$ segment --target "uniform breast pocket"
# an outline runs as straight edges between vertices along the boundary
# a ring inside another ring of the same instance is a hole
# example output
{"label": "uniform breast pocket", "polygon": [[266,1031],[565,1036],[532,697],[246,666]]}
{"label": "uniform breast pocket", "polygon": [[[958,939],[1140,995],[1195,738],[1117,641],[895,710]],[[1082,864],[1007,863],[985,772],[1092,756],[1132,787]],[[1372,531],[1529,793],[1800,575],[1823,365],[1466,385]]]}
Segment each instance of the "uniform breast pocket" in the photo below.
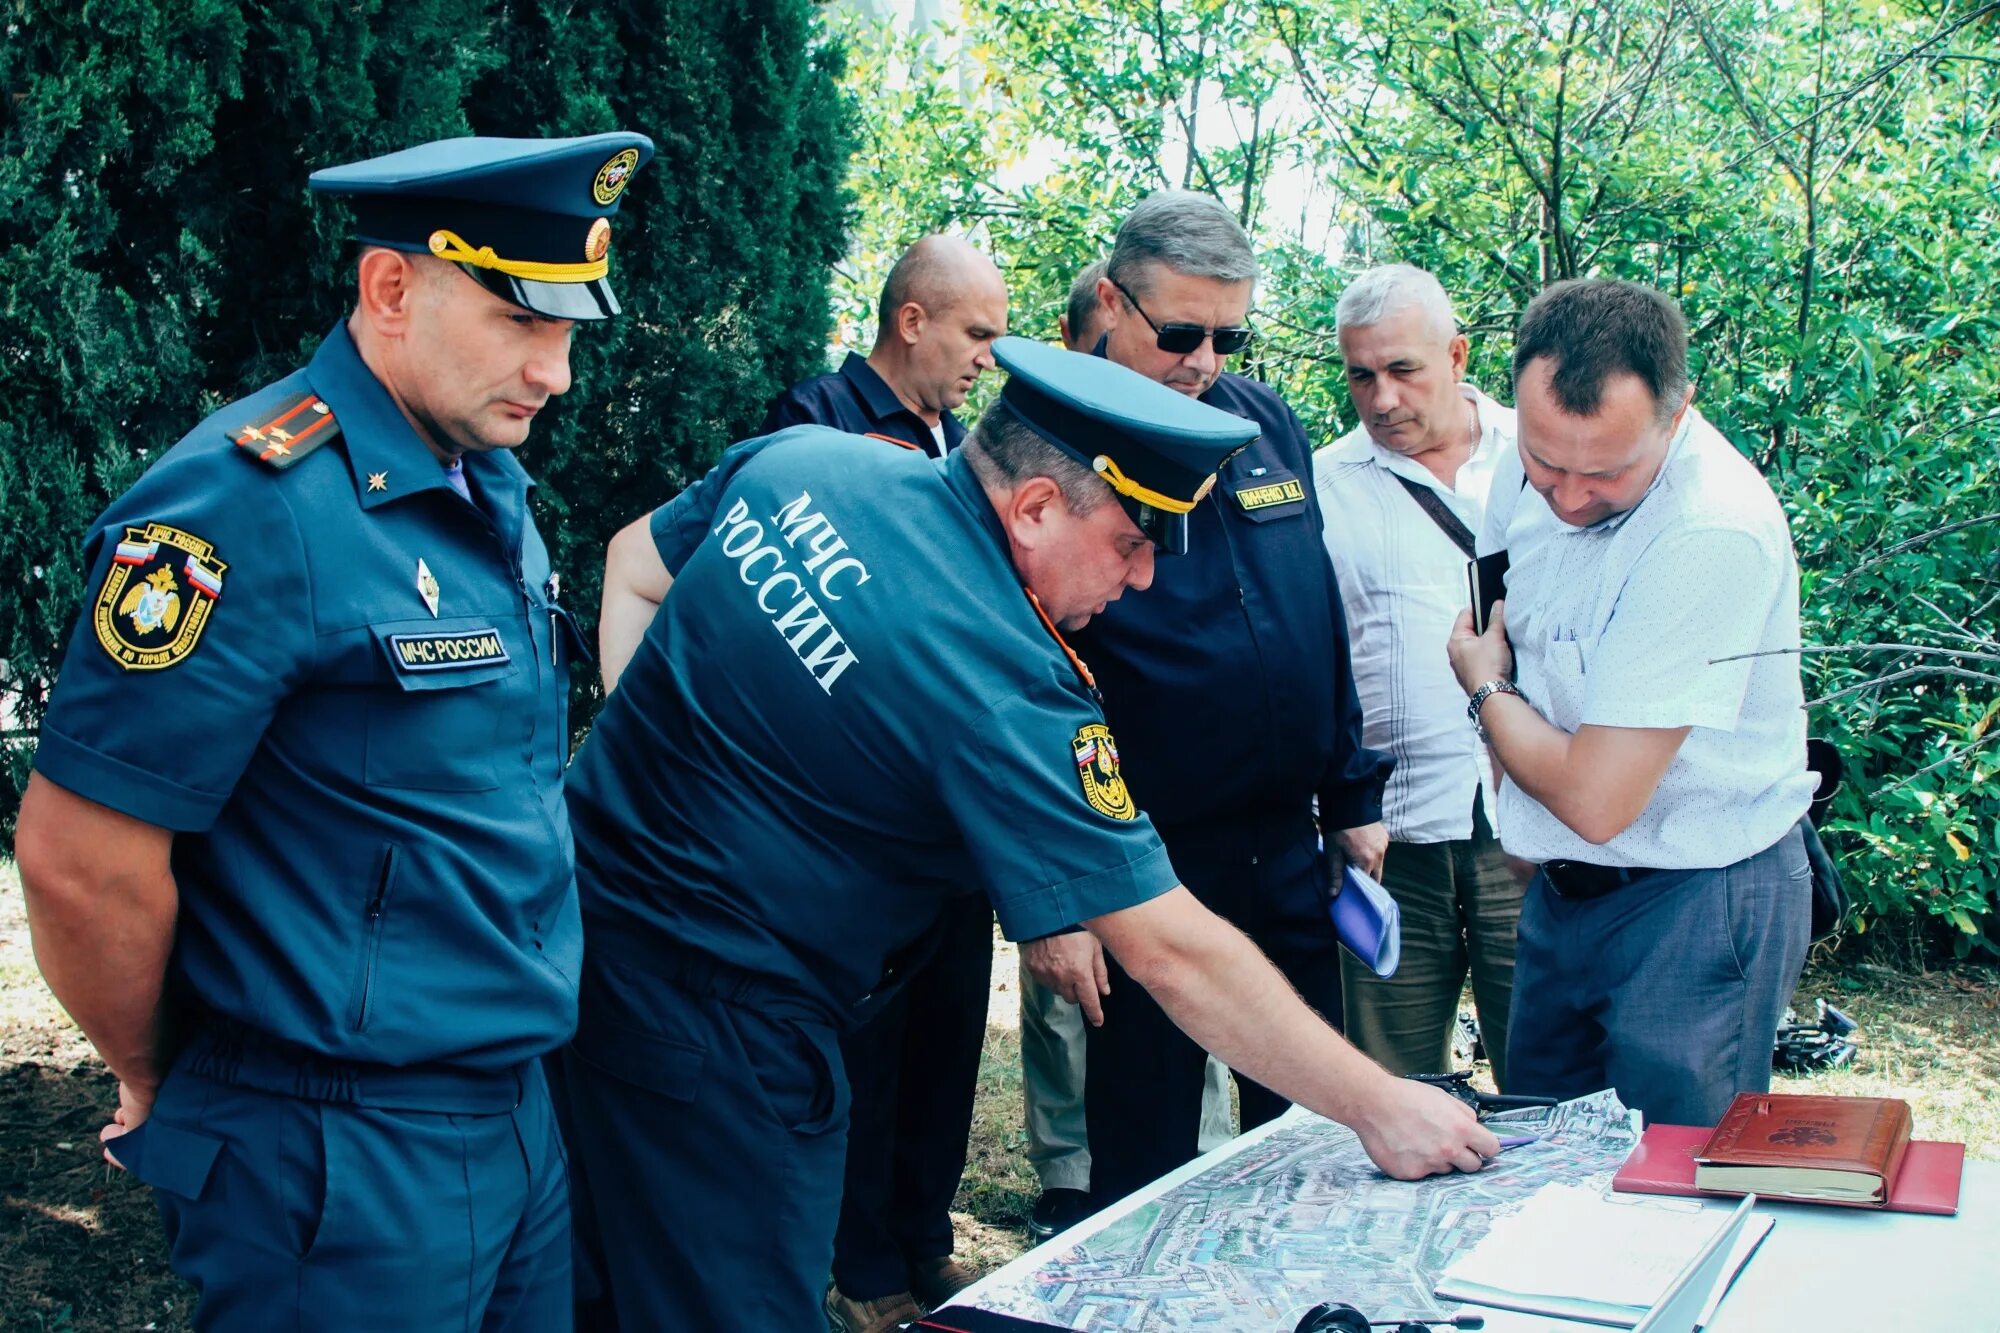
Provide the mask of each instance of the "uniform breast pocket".
{"label": "uniform breast pocket", "polygon": [[484,791],[499,786],[497,759],[510,712],[523,706],[512,697],[507,683],[521,671],[495,622],[402,624],[373,627],[373,633],[388,662],[389,679],[369,700],[363,780],[372,786],[446,792]]}

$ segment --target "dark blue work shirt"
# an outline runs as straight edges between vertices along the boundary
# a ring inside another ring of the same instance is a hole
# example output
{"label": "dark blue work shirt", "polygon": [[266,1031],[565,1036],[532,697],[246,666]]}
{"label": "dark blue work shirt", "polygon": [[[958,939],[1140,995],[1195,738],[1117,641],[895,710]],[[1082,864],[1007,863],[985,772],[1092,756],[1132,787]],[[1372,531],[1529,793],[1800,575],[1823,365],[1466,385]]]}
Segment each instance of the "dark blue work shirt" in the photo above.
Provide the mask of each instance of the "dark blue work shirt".
{"label": "dark blue work shirt", "polygon": [[801,427],[735,446],[708,476],[652,516],[652,531],[674,583],[571,768],[569,794],[590,949],[690,952],[751,973],[850,1027],[898,958],[927,934],[949,897],[983,888],[1010,938],[1034,938],[1164,893],[1178,882],[1162,845],[1120,780],[1117,746],[1090,691],[1022,590],[998,518],[962,452],[942,460],[821,427]]}
{"label": "dark blue work shirt", "polygon": [[[35,768],[62,788],[176,834],[171,855],[181,903],[169,986],[213,1013],[334,1060],[499,1069],[554,1048],[573,1032],[581,943],[562,779],[568,673],[544,592],[551,570],[527,508],[529,478],[508,451],[467,454],[464,471],[477,505],[459,496],[341,328],[325,341],[308,367],[209,418],[169,451],[99,519],[85,550],[91,590],[42,729]],[[297,462],[281,470],[258,459],[292,440]]]}
{"label": "dark blue work shirt", "polygon": [[[1207,863],[1242,871],[1312,837],[1309,809],[1316,795],[1329,828],[1351,828],[1376,821],[1391,758],[1364,746],[1339,590],[1323,541],[1305,431],[1293,412],[1267,386],[1225,373],[1200,401],[1259,423],[1262,436],[1224,466],[1211,493],[1189,514],[1189,551],[1157,559],[1152,587],[1116,601],[1071,638],[1097,677],[1135,799],[1152,815],[1191,885]],[[1284,909],[1287,916],[1317,916],[1317,904],[1308,898]]]}
{"label": "dark blue work shirt", "polygon": [[[765,436],[793,425],[819,424],[857,435],[876,434],[907,442],[931,457],[939,456],[938,440],[928,424],[901,402],[895,392],[863,357],[850,351],[838,372],[803,380],[775,398],[758,432]],[[956,449],[967,431],[949,410],[941,414],[945,450]]]}

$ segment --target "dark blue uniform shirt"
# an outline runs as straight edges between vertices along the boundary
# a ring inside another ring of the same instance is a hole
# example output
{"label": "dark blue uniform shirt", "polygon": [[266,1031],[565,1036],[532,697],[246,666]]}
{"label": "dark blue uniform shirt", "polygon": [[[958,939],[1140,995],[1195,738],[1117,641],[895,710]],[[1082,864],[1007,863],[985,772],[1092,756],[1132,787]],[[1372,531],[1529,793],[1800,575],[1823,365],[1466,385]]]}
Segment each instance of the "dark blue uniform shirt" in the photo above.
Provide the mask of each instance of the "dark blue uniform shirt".
{"label": "dark blue uniform shirt", "polygon": [[[795,425],[822,424],[856,435],[876,434],[905,441],[934,458],[939,452],[937,440],[928,424],[903,404],[894,391],[862,356],[850,351],[838,372],[819,376],[794,385],[774,400],[758,432],[764,436]],[[945,449],[956,449],[967,431],[949,410],[941,414]]]}
{"label": "dark blue uniform shirt", "polygon": [[1177,879],[1152,825],[1129,801],[1097,702],[1021,589],[999,520],[962,453],[936,461],[882,442],[805,426],[735,446],[708,476],[653,515],[652,529],[674,585],[571,769],[569,793],[591,949],[688,951],[750,973],[851,1028],[900,955],[925,937],[949,896],[983,888],[1010,938],[1034,938],[1168,891]]}
{"label": "dark blue uniform shirt", "polygon": [[[86,549],[91,591],[43,726],[35,767],[58,786],[170,831],[181,906],[169,985],[207,1011],[334,1060],[483,1069],[513,1065],[562,1043],[573,1031],[581,939],[561,782],[567,675],[547,598],[548,556],[527,510],[528,477],[507,451],[467,454],[464,470],[477,506],[451,490],[439,465],[338,327],[305,370],[221,411],[181,440],[100,518]],[[245,429],[299,410],[283,429],[295,436],[320,415],[312,396],[329,408],[340,434],[279,471],[236,442]]]}
{"label": "dark blue uniform shirt", "polygon": [[[1118,736],[1131,792],[1157,823],[1190,883],[1233,871],[1243,876],[1312,835],[1309,806],[1316,795],[1328,828],[1351,828],[1378,820],[1382,788],[1393,760],[1364,746],[1339,589],[1324,545],[1304,426],[1272,390],[1246,378],[1224,373],[1200,401],[1259,423],[1263,435],[1224,466],[1210,495],[1189,514],[1189,551],[1157,560],[1152,587],[1117,601],[1072,638],[1102,688],[1107,719]],[[1311,894],[1292,894],[1296,900],[1229,910],[1248,925],[1268,914],[1292,923],[1324,921]]]}

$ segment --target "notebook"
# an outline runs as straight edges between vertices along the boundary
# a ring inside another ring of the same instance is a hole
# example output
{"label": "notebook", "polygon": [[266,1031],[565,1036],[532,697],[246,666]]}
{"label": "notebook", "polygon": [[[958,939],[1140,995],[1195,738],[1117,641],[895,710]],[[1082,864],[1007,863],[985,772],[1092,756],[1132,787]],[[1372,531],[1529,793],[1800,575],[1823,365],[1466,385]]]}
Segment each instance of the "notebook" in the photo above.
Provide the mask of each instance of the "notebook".
{"label": "notebook", "polygon": [[[1645,1129],[1640,1143],[1614,1178],[1614,1189],[1618,1192],[1689,1196],[1705,1193],[1695,1187],[1695,1156],[1709,1139],[1709,1128],[1660,1124]],[[1887,1201],[1879,1206],[1889,1211],[1941,1215],[1956,1214],[1965,1149],[1963,1144],[1912,1139],[1890,1187]]]}

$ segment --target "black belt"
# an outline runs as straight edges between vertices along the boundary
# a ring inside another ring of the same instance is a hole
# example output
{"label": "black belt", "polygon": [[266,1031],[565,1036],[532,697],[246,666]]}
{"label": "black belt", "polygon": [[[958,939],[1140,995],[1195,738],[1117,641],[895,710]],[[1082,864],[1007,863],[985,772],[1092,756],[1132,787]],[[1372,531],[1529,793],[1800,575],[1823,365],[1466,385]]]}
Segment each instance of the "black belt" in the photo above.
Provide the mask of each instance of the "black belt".
{"label": "black belt", "polygon": [[505,1114],[521,1105],[525,1082],[536,1076],[532,1061],[501,1069],[483,1070],[436,1066],[399,1067],[332,1060],[220,1018],[210,1018],[190,1036],[176,1067],[217,1082],[306,1100],[376,1109],[452,1114]]}
{"label": "black belt", "polygon": [[1651,876],[1669,872],[1656,868],[1607,866],[1568,860],[1554,860],[1543,863],[1541,870],[1548,885],[1558,897],[1571,901],[1595,899]]}

